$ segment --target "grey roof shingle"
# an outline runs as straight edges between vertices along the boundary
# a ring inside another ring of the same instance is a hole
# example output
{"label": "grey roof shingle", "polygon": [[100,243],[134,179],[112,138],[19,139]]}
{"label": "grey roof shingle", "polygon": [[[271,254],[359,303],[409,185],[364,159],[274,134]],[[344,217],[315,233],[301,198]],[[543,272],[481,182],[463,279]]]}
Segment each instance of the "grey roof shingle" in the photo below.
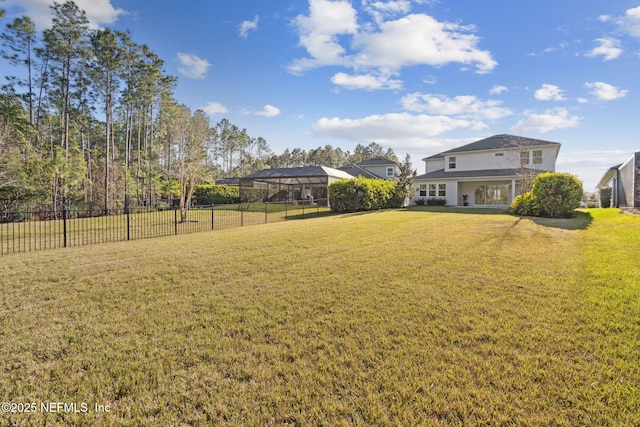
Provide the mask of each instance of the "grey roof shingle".
{"label": "grey roof shingle", "polygon": [[442,152],[426,158],[422,160],[443,158],[445,154],[460,153],[465,152],[485,150],[495,150],[513,148],[535,147],[539,146],[560,145],[560,143],[524,137],[506,134],[499,134],[468,144],[446,151]]}
{"label": "grey roof shingle", "polygon": [[355,165],[362,166],[375,166],[392,165],[396,165],[398,164],[394,161],[383,157],[375,157],[358,163]]}
{"label": "grey roof shingle", "polygon": [[[450,171],[446,172],[443,169],[417,176],[415,180],[446,179],[473,178],[516,178],[522,175],[522,170],[518,168],[512,169],[501,169],[461,171]],[[537,174],[544,171],[527,169],[527,172]]]}
{"label": "grey roof shingle", "polygon": [[360,176],[366,178],[374,179],[377,178],[382,178],[375,174],[365,169],[357,164],[348,164],[337,169],[346,172],[355,177]]}

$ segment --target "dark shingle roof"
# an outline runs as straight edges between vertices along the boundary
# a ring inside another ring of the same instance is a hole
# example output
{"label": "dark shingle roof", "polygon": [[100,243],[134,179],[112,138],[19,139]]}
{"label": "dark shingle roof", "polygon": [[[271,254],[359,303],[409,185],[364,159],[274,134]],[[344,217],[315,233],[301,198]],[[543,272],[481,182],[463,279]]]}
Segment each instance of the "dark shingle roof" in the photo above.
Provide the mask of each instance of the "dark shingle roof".
{"label": "dark shingle roof", "polygon": [[504,134],[496,135],[459,147],[446,151],[440,154],[446,154],[464,152],[484,150],[515,148],[555,145],[560,145],[560,143],[512,135]]}
{"label": "dark shingle roof", "polygon": [[[442,169],[417,176],[414,180],[443,179],[475,178],[485,178],[494,177],[498,178],[517,177],[522,175],[522,170],[518,168],[512,169],[500,169],[482,170],[460,171],[450,171],[446,172]],[[527,169],[528,172],[535,174],[540,173],[544,171]]]}
{"label": "dark shingle roof", "polygon": [[423,161],[428,160],[443,159],[446,154],[458,153],[485,150],[496,150],[512,148],[534,147],[538,146],[561,145],[560,143],[523,137],[505,134],[499,134],[443,152],[435,154],[431,156],[422,159]]}
{"label": "dark shingle roof", "polygon": [[375,157],[358,163],[355,165],[362,166],[375,166],[392,165],[396,165],[398,164],[394,161],[383,157]]}
{"label": "dark shingle roof", "polygon": [[358,165],[359,164],[348,164],[337,169],[346,172],[355,177],[360,176],[366,178],[380,178],[380,177]]}

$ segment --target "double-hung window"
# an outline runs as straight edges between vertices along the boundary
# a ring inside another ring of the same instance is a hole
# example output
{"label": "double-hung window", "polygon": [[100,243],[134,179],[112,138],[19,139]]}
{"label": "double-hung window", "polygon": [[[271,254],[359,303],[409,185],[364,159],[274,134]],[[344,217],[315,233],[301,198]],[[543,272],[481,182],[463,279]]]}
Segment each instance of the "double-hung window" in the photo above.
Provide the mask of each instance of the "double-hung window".
{"label": "double-hung window", "polygon": [[530,152],[528,151],[523,151],[520,153],[520,157],[521,165],[528,165],[530,162]]}
{"label": "double-hung window", "polygon": [[426,197],[427,195],[427,184],[420,184],[419,187],[419,196],[422,197]]}
{"label": "double-hung window", "polygon": [[542,164],[542,150],[534,150],[533,153],[533,164]]}
{"label": "double-hung window", "polygon": [[441,197],[446,197],[446,184],[438,184],[438,196]]}
{"label": "double-hung window", "polygon": [[450,156],[448,161],[449,169],[456,169],[457,161],[456,157],[454,156]]}
{"label": "double-hung window", "polygon": [[436,184],[428,184],[428,196],[431,197],[436,197]]}

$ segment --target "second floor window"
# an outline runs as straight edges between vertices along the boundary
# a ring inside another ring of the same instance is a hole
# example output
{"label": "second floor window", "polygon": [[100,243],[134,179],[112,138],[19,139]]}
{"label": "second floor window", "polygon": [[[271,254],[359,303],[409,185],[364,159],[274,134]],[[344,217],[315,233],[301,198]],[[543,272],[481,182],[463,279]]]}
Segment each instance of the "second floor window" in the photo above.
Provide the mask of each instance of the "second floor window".
{"label": "second floor window", "polygon": [[389,177],[393,177],[394,175],[394,168],[392,167],[387,167],[387,176]]}
{"label": "second floor window", "polygon": [[449,157],[449,169],[455,169],[456,167],[456,157],[452,156],[453,157]]}
{"label": "second floor window", "polygon": [[536,150],[534,151],[533,152],[533,164],[542,164],[542,150]]}
{"label": "second floor window", "polygon": [[530,155],[529,151],[523,151],[520,153],[520,157],[521,165],[528,165],[529,163],[529,159]]}

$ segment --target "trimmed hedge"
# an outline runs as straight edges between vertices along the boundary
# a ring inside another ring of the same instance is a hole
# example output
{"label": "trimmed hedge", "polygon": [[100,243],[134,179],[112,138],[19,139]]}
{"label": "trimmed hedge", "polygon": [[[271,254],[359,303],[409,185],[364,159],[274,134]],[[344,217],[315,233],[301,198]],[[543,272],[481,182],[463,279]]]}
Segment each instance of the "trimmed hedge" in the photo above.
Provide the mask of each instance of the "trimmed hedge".
{"label": "trimmed hedge", "polygon": [[343,213],[376,210],[396,207],[397,203],[396,190],[396,184],[394,181],[379,179],[360,178],[346,179],[341,180],[331,183],[328,187],[328,196],[332,212]]}
{"label": "trimmed hedge", "polygon": [[238,186],[220,186],[208,184],[202,184],[195,187],[193,197],[193,203],[196,205],[230,204],[240,202],[240,190]]}
{"label": "trimmed hedge", "polygon": [[571,217],[575,216],[575,210],[578,206],[583,196],[583,189],[582,182],[575,176],[567,173],[545,172],[537,176],[533,182],[531,191],[515,198],[509,208],[509,212],[516,215],[525,216],[539,216],[555,218]]}

